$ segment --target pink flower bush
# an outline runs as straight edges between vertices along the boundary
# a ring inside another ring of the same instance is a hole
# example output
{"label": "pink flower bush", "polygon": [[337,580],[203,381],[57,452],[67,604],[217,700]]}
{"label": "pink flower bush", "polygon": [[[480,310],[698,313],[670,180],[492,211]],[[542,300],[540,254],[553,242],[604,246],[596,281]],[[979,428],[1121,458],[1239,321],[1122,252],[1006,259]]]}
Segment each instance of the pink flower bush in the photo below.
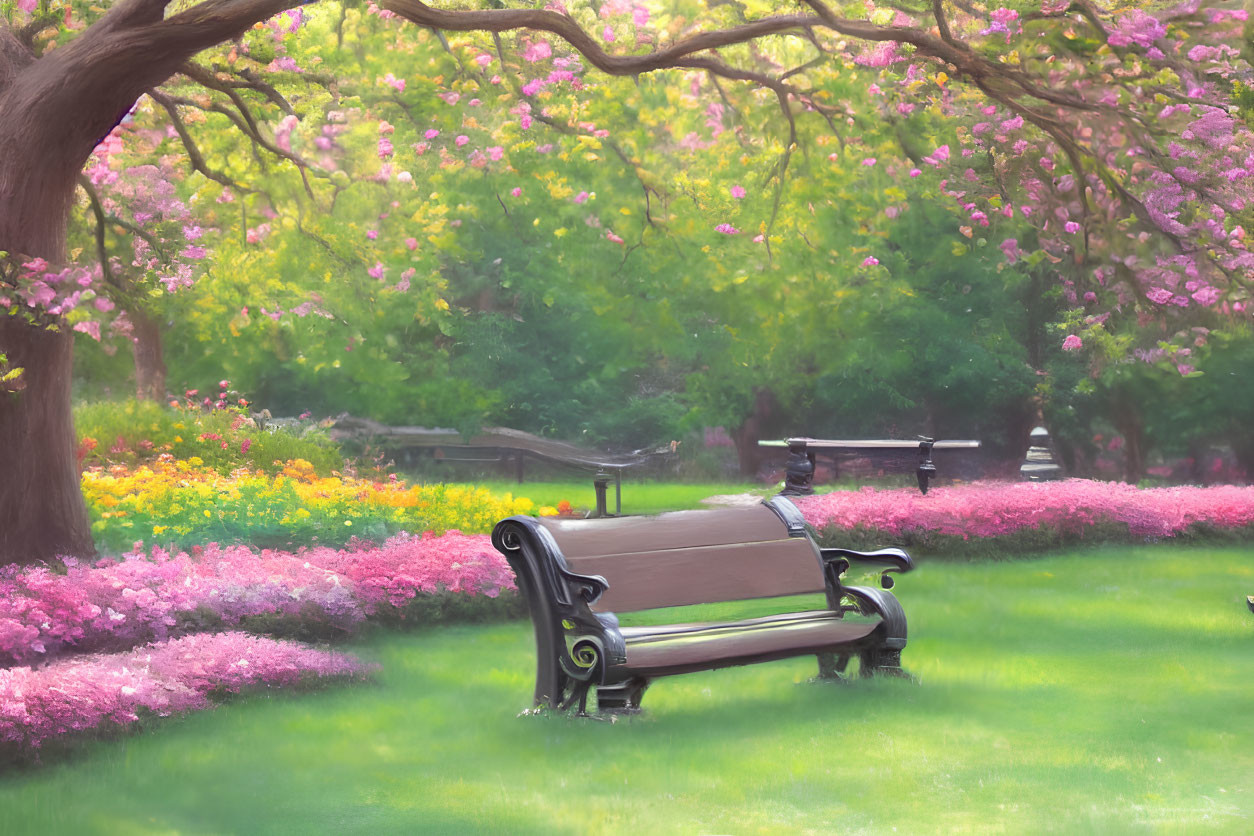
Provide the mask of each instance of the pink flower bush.
{"label": "pink flower bush", "polygon": [[1254,525],[1254,486],[1181,487],[1141,489],[1129,484],[1073,479],[1054,482],[981,482],[949,487],[936,487],[924,496],[914,489],[838,491],[796,500],[808,522],[820,529],[872,532],[894,541],[926,542],[935,535],[971,540],[1003,537],[1029,531],[1044,531],[1081,539],[1093,535],[1095,526],[1115,525],[1134,538],[1144,540],[1183,536],[1204,529],[1235,529]]}
{"label": "pink flower bush", "polygon": [[291,642],[231,632],[190,636],[137,648],[124,653],[81,656],[43,666],[0,669],[0,751],[4,744],[33,750],[52,737],[111,726],[126,726],[146,716],[165,716],[209,707],[209,694],[234,693],[248,687],[291,685],[314,679],[363,677],[369,669],[352,657]]}
{"label": "pink flower bush", "polygon": [[465,535],[452,531],[439,535],[397,535],[380,546],[366,545],[339,550],[325,547],[292,552],[211,545],[173,554],[158,548],[88,565],[66,558],[64,575],[41,566],[0,568],[0,665],[47,658],[72,648],[87,649],[127,647],[219,625],[237,625],[249,618],[276,617],[295,620],[303,626],[324,626],[346,631],[375,615],[397,613],[415,597],[443,592],[493,598],[516,587],[507,563],[492,547],[488,535]]}

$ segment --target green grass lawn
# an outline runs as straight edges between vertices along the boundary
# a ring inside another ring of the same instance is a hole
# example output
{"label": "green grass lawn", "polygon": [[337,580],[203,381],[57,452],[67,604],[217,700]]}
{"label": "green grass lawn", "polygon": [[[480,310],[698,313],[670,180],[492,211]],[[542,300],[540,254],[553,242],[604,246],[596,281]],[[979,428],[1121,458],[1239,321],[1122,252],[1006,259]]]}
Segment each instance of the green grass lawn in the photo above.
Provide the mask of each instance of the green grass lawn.
{"label": "green grass lawn", "polygon": [[[634,515],[654,514],[666,511],[715,507],[701,504],[701,500],[714,495],[753,493],[764,498],[778,493],[778,486],[770,485],[723,483],[674,483],[634,481],[629,478],[622,482],[622,513]],[[515,496],[527,497],[539,505],[555,506],[562,500],[568,501],[577,509],[595,509],[595,495],[592,478],[588,478],[562,481],[528,482],[519,483],[507,480],[490,480],[456,484],[486,488],[494,494],[510,493]],[[612,479],[608,486],[607,499],[608,508],[611,513],[615,511],[615,486]]]}
{"label": "green grass lawn", "polygon": [[587,833],[1004,832],[1250,832],[1254,821],[1254,623],[1243,596],[1254,591],[1254,548],[1188,549],[1161,547],[1095,549],[1006,562],[928,561],[897,584],[912,630],[904,661],[919,681],[881,679],[837,684],[812,682],[814,660],[802,659],[661,680],[645,695],[646,715],[614,724],[517,713],[529,704],[533,658],[529,625],[518,622],[378,634],[354,647],[383,666],[375,682],[313,693],[255,695],[118,740],[92,743],[44,767],[0,774],[0,834],[457,833],[470,831]]}

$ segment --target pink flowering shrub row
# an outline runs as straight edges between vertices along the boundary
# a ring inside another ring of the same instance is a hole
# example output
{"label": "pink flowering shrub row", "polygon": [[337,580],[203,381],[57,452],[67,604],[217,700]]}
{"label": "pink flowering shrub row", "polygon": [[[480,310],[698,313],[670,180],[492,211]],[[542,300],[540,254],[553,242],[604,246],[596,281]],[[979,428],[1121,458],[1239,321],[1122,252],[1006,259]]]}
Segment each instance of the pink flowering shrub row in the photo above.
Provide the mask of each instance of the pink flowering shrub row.
{"label": "pink flowering shrub row", "polygon": [[50,738],[97,729],[127,726],[147,716],[165,716],[209,707],[209,697],[257,686],[288,686],[329,678],[362,677],[370,670],[352,657],[303,645],[239,632],[192,635],[118,653],[70,657],[38,668],[14,667],[0,670],[0,751],[35,749]]}
{"label": "pink flowering shrub row", "polygon": [[864,544],[889,542],[939,549],[966,548],[974,541],[992,541],[1017,548],[1050,547],[1070,542],[1115,539],[1139,541],[1218,534],[1254,536],[1254,487],[1235,486],[1140,488],[1127,484],[1073,479],[1054,482],[981,482],[949,487],[934,487],[926,496],[913,489],[880,490],[871,488],[802,498],[796,501],[808,522],[824,532],[825,538]]}
{"label": "pink flowering shrub row", "polygon": [[285,620],[288,632],[348,631],[370,617],[402,616],[414,599],[489,597],[515,588],[512,573],[486,535],[466,535],[451,531],[441,535],[397,535],[380,546],[358,543],[344,549],[321,547],[292,552],[211,545],[173,554],[156,547],[89,564],[65,558],[63,573],[39,567],[0,567],[0,665],[47,658],[72,647],[88,650],[123,648],[200,630],[240,625],[251,619]]}

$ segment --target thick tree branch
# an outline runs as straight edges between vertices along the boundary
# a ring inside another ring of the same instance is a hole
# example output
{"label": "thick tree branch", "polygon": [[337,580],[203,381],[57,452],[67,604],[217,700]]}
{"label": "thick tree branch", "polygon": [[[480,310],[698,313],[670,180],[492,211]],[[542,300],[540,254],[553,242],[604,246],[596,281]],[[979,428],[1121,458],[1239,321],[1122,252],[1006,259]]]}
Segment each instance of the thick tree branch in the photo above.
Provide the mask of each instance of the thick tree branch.
{"label": "thick tree branch", "polygon": [[416,24],[448,31],[469,31],[504,32],[523,28],[549,32],[562,38],[583,55],[593,66],[611,75],[632,75],[679,66],[681,60],[700,52],[748,42],[767,35],[798,31],[820,23],[816,17],[809,15],[787,15],[770,17],[726,29],[705,32],[686,38],[670,46],[640,55],[609,54],[571,18],[548,10],[520,9],[500,9],[457,11],[435,9],[418,0],[385,0],[381,5]]}

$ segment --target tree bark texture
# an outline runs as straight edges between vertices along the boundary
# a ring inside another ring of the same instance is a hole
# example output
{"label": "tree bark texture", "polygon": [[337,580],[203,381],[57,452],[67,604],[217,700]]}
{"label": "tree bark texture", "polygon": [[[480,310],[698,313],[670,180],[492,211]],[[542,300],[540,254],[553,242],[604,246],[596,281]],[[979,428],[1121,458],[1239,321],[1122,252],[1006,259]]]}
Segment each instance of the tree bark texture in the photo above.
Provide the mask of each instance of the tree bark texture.
{"label": "tree bark texture", "polygon": [[164,362],[162,329],[160,323],[142,311],[130,311],[129,316],[133,325],[132,347],[135,367],[136,383],[136,397],[140,400],[149,400],[160,403],[165,403],[167,395],[167,368]]}
{"label": "tree bark texture", "polygon": [[0,316],[0,351],[8,355],[10,365],[24,368],[24,387],[20,392],[0,395],[0,563],[28,564],[62,555],[88,556],[94,553],[87,510],[82,494],[71,408],[72,336],[68,329],[52,330],[33,325],[16,316]]}
{"label": "tree bark texture", "polygon": [[1135,403],[1126,398],[1120,398],[1115,401],[1112,417],[1112,422],[1123,438],[1125,481],[1134,485],[1140,482],[1145,476],[1144,426]]}
{"label": "tree bark texture", "polygon": [[770,390],[760,389],[755,392],[753,413],[730,433],[736,449],[740,474],[748,478],[756,478],[761,468],[764,457],[757,441],[765,439],[774,427],[777,410],[777,402]]}

